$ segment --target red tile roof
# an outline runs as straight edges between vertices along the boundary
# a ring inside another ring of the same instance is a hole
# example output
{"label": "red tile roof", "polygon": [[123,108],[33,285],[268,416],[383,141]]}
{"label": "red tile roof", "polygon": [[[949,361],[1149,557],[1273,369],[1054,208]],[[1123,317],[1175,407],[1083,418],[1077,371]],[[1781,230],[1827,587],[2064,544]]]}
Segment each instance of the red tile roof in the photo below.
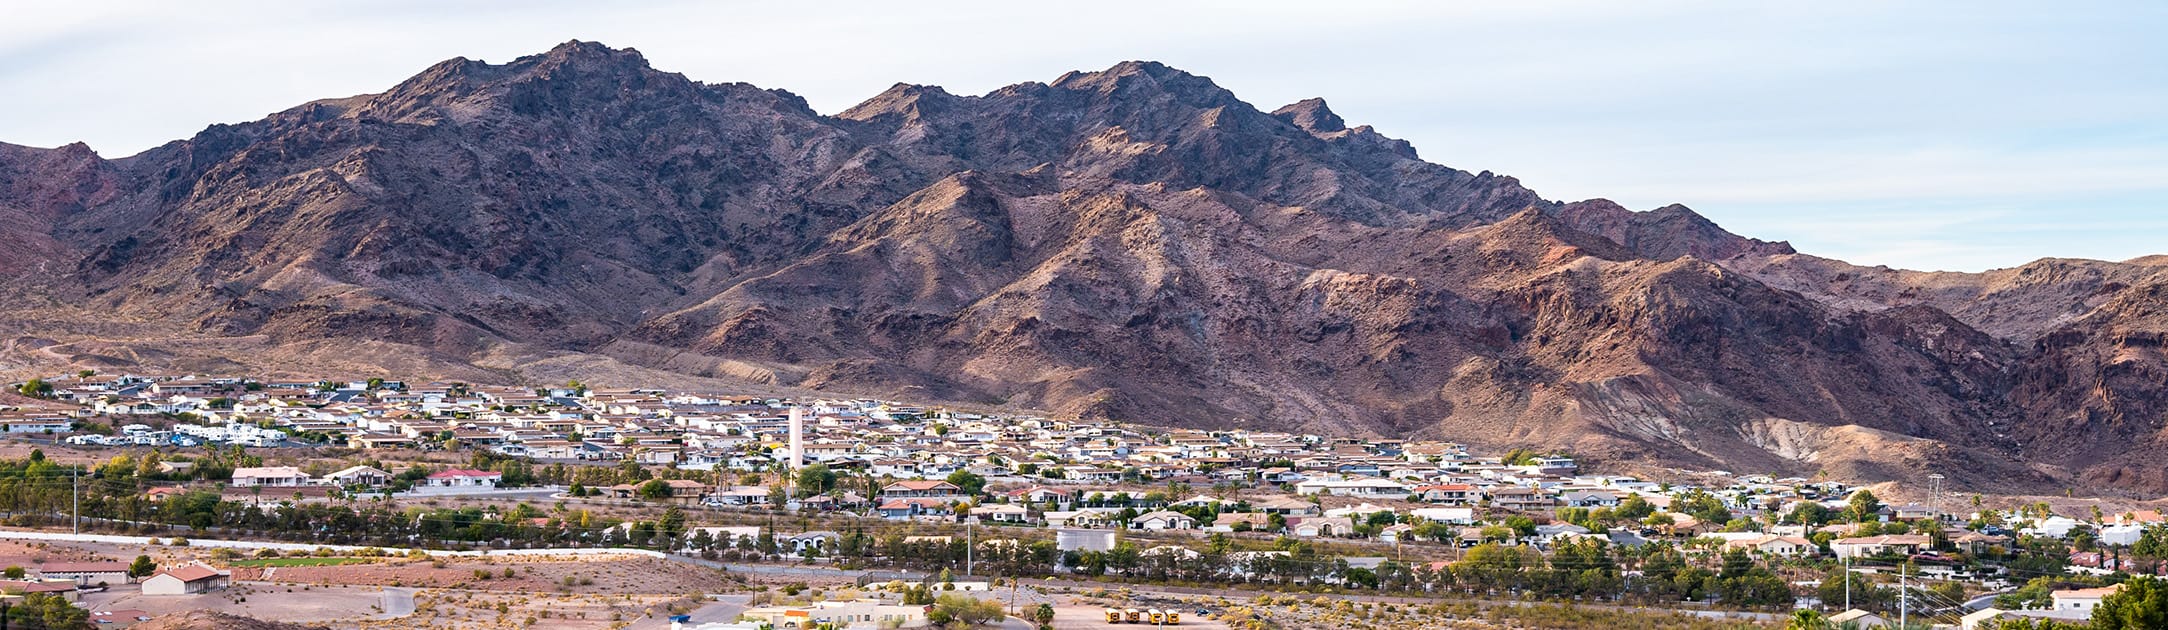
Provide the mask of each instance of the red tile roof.
{"label": "red tile roof", "polygon": [[195,582],[225,575],[211,568],[201,565],[189,565],[160,571],[159,574],[170,575],[186,582]]}

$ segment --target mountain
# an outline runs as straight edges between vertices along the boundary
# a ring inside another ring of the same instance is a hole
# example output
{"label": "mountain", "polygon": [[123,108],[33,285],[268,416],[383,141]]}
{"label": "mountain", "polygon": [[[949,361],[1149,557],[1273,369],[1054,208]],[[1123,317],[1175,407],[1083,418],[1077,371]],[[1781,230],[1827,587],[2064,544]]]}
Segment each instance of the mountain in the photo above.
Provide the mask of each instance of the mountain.
{"label": "mountain", "polygon": [[1939,471],[1970,487],[2039,490],[2077,481],[2159,491],[2163,446],[2162,261],[2051,261],[1982,274],[1918,273],[1851,265],[1730,233],[1682,205],[1637,212],[1604,200],[1548,201],[1510,177],[1424,162],[1410,144],[1346,122],[1318,98],[1261,111],[1204,77],[1143,61],[970,95],[900,84],[833,116],[784,91],[700,82],[652,69],[637,52],[577,41],[506,64],[447,60],[382,93],[319,101],[110,161],[82,148],[0,147],[0,227],[17,247],[0,253],[0,320],[26,332],[0,349],[22,371],[141,366],[289,371],[372,369],[479,380],[683,378],[886,395],[1180,426],[1297,429],[1554,447],[1625,465],[1685,465],[1888,480]]}

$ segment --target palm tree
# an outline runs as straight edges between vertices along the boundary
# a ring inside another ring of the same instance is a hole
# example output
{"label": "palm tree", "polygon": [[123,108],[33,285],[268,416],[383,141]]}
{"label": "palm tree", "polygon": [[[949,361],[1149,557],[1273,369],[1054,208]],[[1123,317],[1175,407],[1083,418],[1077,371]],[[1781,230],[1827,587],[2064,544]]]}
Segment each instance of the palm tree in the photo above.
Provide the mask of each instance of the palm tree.
{"label": "palm tree", "polygon": [[1790,616],[1785,626],[1786,630],[1831,630],[1835,627],[1817,611],[1810,609],[1798,609]]}

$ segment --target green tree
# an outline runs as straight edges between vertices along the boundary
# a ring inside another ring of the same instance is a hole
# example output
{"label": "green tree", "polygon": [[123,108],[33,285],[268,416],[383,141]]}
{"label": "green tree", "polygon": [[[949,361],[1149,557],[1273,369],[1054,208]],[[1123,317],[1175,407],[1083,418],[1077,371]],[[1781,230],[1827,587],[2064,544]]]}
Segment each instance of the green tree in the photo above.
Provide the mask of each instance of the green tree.
{"label": "green tree", "polygon": [[2089,628],[2093,630],[2132,630],[2168,628],[2168,584],[2161,579],[2149,576],[2141,576],[2124,583],[2121,590],[2103,599],[2091,617]]}
{"label": "green tree", "polygon": [[671,491],[667,482],[660,479],[652,479],[638,486],[637,493],[640,497],[651,500],[668,499],[671,495]]}
{"label": "green tree", "polygon": [[799,494],[803,496],[812,496],[825,493],[834,488],[838,476],[823,463],[814,463],[799,470],[796,476],[796,486]]}
{"label": "green tree", "polygon": [[1882,505],[1878,498],[1870,491],[1863,489],[1850,496],[1846,517],[1856,522],[1861,522],[1878,519],[1878,513],[1881,509]]}
{"label": "green tree", "polygon": [[1052,605],[1047,603],[1042,603],[1035,610],[1033,616],[1035,621],[1042,630],[1046,629],[1051,627],[1052,622],[1056,615],[1056,611]]}
{"label": "green tree", "polygon": [[983,490],[986,484],[986,479],[979,475],[963,470],[959,470],[947,476],[946,481],[959,487],[963,493],[969,496],[978,496]]}
{"label": "green tree", "polygon": [[1786,523],[1818,526],[1826,524],[1831,518],[1830,510],[1817,502],[1805,501],[1798,504],[1784,519]]}
{"label": "green tree", "polygon": [[998,602],[981,600],[958,594],[943,594],[934,600],[932,608],[926,612],[927,620],[935,626],[951,628],[970,628],[988,625],[1002,620],[1005,616],[1002,606]]}
{"label": "green tree", "polygon": [[52,386],[41,379],[36,378],[32,378],[18,386],[17,391],[22,395],[32,397],[42,397],[48,394],[52,391]]}
{"label": "green tree", "polygon": [[90,628],[89,611],[75,606],[64,598],[41,593],[32,593],[24,596],[20,602],[8,609],[6,615],[10,628],[35,628],[49,630],[80,630]]}
{"label": "green tree", "polygon": [[1832,630],[1832,624],[1817,611],[1810,609],[1798,609],[1787,619],[1785,630]]}
{"label": "green tree", "polygon": [[128,577],[139,578],[146,577],[152,574],[157,570],[158,566],[148,555],[139,555],[130,565],[127,570]]}

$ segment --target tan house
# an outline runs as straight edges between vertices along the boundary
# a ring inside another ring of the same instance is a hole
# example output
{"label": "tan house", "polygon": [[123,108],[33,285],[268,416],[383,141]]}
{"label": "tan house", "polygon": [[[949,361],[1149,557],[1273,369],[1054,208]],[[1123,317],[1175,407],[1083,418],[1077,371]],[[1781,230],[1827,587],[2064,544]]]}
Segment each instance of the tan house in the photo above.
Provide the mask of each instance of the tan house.
{"label": "tan house", "polygon": [[160,571],[142,581],[142,594],[147,595],[187,595],[203,593],[224,588],[230,584],[230,575],[201,564],[194,564]]}

